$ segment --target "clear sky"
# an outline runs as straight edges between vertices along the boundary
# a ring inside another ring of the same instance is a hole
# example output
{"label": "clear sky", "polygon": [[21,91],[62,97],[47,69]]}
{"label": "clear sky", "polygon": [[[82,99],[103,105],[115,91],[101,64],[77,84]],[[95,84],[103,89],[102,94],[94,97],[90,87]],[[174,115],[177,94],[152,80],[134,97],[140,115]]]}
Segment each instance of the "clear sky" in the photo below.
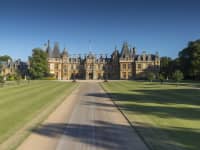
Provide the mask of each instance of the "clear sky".
{"label": "clear sky", "polygon": [[86,53],[89,51],[89,45],[91,45],[91,50],[97,53],[104,53],[111,54],[111,53],[116,45],[120,51],[123,41],[128,41],[131,46],[135,46],[139,54],[143,51],[151,53],[159,52],[161,56],[169,56],[175,58],[180,50],[187,46],[188,41],[195,40],[200,38],[200,1],[196,0],[113,0],[30,0],[0,0],[0,55],[6,54],[10,55],[14,58],[22,58],[24,61],[31,54],[34,47],[42,47],[49,38],[53,47],[53,42],[58,41],[62,50],[65,46],[71,54]]}

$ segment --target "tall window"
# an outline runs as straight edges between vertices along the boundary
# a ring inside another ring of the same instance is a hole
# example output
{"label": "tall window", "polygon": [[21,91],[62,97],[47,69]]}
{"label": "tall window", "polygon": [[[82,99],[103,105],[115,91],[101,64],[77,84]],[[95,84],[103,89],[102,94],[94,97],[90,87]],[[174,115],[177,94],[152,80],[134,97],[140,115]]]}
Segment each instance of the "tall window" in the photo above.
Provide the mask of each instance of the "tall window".
{"label": "tall window", "polygon": [[128,66],[128,69],[131,69],[131,64],[129,62]]}
{"label": "tall window", "polygon": [[50,64],[50,70],[54,70],[54,64]]}
{"label": "tall window", "polygon": [[98,66],[99,71],[100,70],[102,69],[100,63]]}
{"label": "tall window", "polygon": [[65,64],[64,68],[64,72],[67,72],[67,66]]}
{"label": "tall window", "polygon": [[58,69],[58,64],[55,64],[55,69]]}
{"label": "tall window", "polygon": [[122,64],[124,65],[122,67],[124,71],[126,68],[126,64]]}
{"label": "tall window", "polygon": [[141,64],[138,64],[138,69],[141,70],[142,68]]}

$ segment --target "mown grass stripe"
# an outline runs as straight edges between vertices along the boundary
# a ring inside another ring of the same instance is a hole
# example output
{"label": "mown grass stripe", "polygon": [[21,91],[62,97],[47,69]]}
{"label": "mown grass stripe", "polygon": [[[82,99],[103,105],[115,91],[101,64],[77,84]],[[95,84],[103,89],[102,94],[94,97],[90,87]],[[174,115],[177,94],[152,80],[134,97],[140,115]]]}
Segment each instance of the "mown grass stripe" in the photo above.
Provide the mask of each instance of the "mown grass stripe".
{"label": "mown grass stripe", "polygon": [[102,85],[105,89],[109,91],[116,103],[121,109],[130,121],[137,129],[141,134],[149,145],[155,150],[178,150],[182,149],[191,150],[198,150],[200,146],[198,139],[200,139],[200,120],[199,116],[200,108],[200,89],[192,89],[193,83],[189,83],[186,85],[176,86],[176,83],[165,84],[145,82],[125,81],[121,81],[119,82],[113,82],[103,83]]}
{"label": "mown grass stripe", "polygon": [[76,85],[74,83],[70,83],[53,81],[34,81],[29,84],[21,86],[21,85],[17,86],[0,88],[0,124],[0,143],[1,143],[18,130],[39,113],[50,105],[51,105],[55,102],[62,99],[67,95],[65,94],[70,94],[66,91]]}

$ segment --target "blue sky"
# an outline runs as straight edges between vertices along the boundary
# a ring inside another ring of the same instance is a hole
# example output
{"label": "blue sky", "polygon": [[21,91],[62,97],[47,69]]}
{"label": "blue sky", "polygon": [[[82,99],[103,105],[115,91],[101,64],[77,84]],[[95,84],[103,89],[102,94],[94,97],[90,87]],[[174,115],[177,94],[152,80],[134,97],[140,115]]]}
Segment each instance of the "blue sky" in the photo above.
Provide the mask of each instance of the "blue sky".
{"label": "blue sky", "polygon": [[89,43],[90,43],[92,51],[99,53],[104,53],[111,54],[116,45],[120,51],[123,41],[128,41],[131,46],[135,46],[139,54],[143,51],[151,53],[159,52],[161,56],[169,56],[175,58],[180,50],[187,46],[188,41],[195,40],[200,38],[200,11],[199,7],[200,3],[196,0],[185,1],[177,0],[169,0],[167,1],[157,0],[75,0],[0,0],[0,55],[6,54],[10,55],[14,58],[21,58],[27,61],[27,57],[31,55],[32,49],[36,47],[42,47],[48,39],[51,41],[52,47],[54,42],[59,42],[61,49],[65,46],[71,54],[85,53],[89,52]]}

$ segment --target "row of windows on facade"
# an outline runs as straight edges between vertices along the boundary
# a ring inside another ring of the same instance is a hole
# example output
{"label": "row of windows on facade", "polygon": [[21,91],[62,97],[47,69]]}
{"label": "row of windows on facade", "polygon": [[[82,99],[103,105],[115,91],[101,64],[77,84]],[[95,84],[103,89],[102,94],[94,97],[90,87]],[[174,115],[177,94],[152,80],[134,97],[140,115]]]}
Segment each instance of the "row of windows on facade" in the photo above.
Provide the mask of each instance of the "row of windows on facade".
{"label": "row of windows on facade", "polygon": [[[87,69],[98,69],[102,70],[107,69],[112,70],[113,68],[113,66],[109,66],[97,65],[93,66],[95,65],[89,65],[88,64]],[[132,65],[130,62],[127,66],[127,64],[122,64],[121,67],[123,70],[129,69],[128,70],[132,69]],[[71,65],[71,69],[84,69],[84,66]],[[51,64],[50,67],[51,70],[55,69],[59,69],[59,68],[58,64]],[[142,70],[142,64],[137,64],[137,68],[138,70]],[[152,68],[152,67],[156,68],[156,66],[151,65],[153,64],[148,64],[147,68]],[[67,66],[63,66],[65,67],[63,68],[67,70]]]}
{"label": "row of windows on facade", "polygon": [[[49,61],[58,61],[62,61],[63,63],[81,63],[81,60],[77,58],[78,59],[74,59],[64,60],[63,61],[61,60],[63,59],[57,58],[50,58]],[[105,63],[106,62],[105,59],[94,59],[96,60],[92,59],[87,59],[86,62],[89,63]]]}
{"label": "row of windows on facade", "polygon": [[[144,55],[139,55],[139,56],[135,58],[131,57],[121,57],[120,60],[129,60],[142,61],[150,61],[154,60],[150,54],[149,55],[143,54]],[[156,60],[156,58],[159,59],[159,57],[155,57]]]}
{"label": "row of windows on facade", "polygon": [[[86,61],[84,60],[88,61],[92,61],[97,63],[100,62],[104,62],[106,61],[105,58],[93,59],[91,58],[87,59],[75,58],[69,58],[68,57],[67,62],[71,63],[76,62],[80,63],[81,61],[84,62]],[[132,60],[136,59],[138,61],[150,61],[154,60],[151,55],[147,55],[143,54],[144,55],[140,55],[136,58],[130,57],[124,57],[126,58],[121,57],[120,60]],[[49,58],[52,60],[56,61],[60,61],[63,59],[59,58]],[[159,59],[159,57],[154,57],[157,58]]]}
{"label": "row of windows on facade", "polygon": [[[88,64],[87,69],[94,69],[107,70],[110,69],[108,70],[112,70],[114,67],[110,65],[109,66],[99,65],[89,65]],[[84,69],[84,66],[82,65],[77,65],[79,66],[75,65],[71,65],[71,67],[70,68],[75,70],[78,69]],[[49,69],[50,67],[50,70],[56,69],[57,71],[59,69],[59,65],[57,64],[53,65],[55,64],[50,64]],[[63,66],[65,67],[63,68],[67,70],[68,67],[67,66]]]}
{"label": "row of windows on facade", "polygon": [[[121,64],[121,68],[124,70],[128,69],[132,69],[132,64],[130,63],[126,64]],[[156,67],[150,63],[145,65],[147,65],[147,69],[149,66],[149,68],[154,67]],[[137,64],[137,69],[142,69],[142,64]]]}

